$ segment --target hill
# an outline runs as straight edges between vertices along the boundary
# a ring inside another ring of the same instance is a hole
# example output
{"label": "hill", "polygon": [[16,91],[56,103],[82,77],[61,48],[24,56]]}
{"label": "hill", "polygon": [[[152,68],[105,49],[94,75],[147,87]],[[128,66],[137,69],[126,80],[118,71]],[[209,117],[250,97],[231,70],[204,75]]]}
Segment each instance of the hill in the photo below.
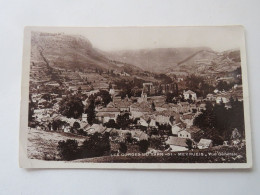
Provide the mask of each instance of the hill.
{"label": "hill", "polygon": [[176,66],[178,62],[201,50],[206,48],[158,48],[156,49],[151,49],[131,50],[117,51],[111,52],[108,54],[108,58],[114,59],[120,61],[133,64],[134,65],[147,71],[151,71],[155,72],[166,73],[169,68],[173,66]]}
{"label": "hill", "polygon": [[111,52],[106,56],[109,58],[113,58],[113,59],[128,63],[132,62],[131,63],[145,70],[159,73],[163,73],[186,74],[192,74],[197,73],[201,74],[216,73],[223,71],[231,71],[235,69],[240,66],[240,52],[236,50],[221,52],[216,52],[209,48],[198,47],[196,48],[163,48],[153,49],[131,50],[119,51],[115,52]]}
{"label": "hill", "polygon": [[68,35],[61,33],[52,33],[32,32],[31,46],[32,50],[31,55],[31,62],[38,63],[47,62],[49,66],[70,69],[80,69],[93,70],[97,69],[108,70],[116,70],[123,71],[121,70],[136,71],[142,71],[141,69],[131,65],[122,62],[112,61],[102,54],[102,52],[95,48],[93,46],[89,40],[82,36],[78,35]]}
{"label": "hill", "polygon": [[238,51],[227,51],[220,53],[212,51],[207,50],[203,50],[194,54],[180,62],[178,64],[179,67],[184,70],[189,70],[189,73],[210,74],[214,74],[222,72],[229,72],[234,70],[240,66],[240,52]]}

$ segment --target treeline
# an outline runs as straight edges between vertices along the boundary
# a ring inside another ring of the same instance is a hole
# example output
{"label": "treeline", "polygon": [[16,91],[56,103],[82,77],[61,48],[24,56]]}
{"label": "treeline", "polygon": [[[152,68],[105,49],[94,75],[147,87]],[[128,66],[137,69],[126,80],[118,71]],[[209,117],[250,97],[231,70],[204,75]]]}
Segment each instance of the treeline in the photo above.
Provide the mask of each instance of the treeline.
{"label": "treeline", "polygon": [[223,103],[218,104],[214,105],[210,102],[206,102],[206,110],[202,112],[199,116],[195,118],[194,122],[194,126],[195,125],[202,129],[205,133],[206,138],[214,139],[212,140],[216,142],[215,143],[223,144],[224,139],[225,140],[230,140],[232,133],[232,131],[236,128],[242,137],[243,138],[245,137],[244,116],[243,102],[238,101],[237,98],[235,101],[231,96],[230,100],[231,108],[227,109]]}
{"label": "treeline", "polygon": [[[105,156],[109,155],[112,152],[109,138],[110,134],[108,133],[101,134],[99,133],[94,133],[93,135],[89,135],[82,145],[79,145],[78,141],[70,139],[61,141],[58,142],[57,150],[58,150],[61,160],[65,160],[68,161],[77,159],[88,158],[96,157]],[[148,140],[142,140],[137,144],[140,152],[144,153],[147,151],[150,144]],[[114,151],[116,152],[125,153],[127,152],[127,141],[125,142],[120,142],[118,151]]]}
{"label": "treeline", "polygon": [[88,158],[101,156],[110,154],[109,153],[111,148],[110,145],[109,137],[109,133],[102,134],[98,133],[95,133],[87,138],[80,147],[78,143],[78,141],[69,139],[65,141],[59,141],[58,144],[57,148],[60,156],[62,160],[73,160],[83,158]]}
{"label": "treeline", "polygon": [[82,102],[83,100],[84,102],[87,97],[86,97],[80,94],[73,95],[69,95],[63,98],[59,104],[59,112],[63,115],[69,118],[73,118],[77,119],[81,117],[82,113],[86,113],[90,116],[92,117],[89,122],[91,125],[93,122],[94,117],[95,119],[95,106],[100,105],[107,106],[105,105],[109,104],[112,100],[111,96],[108,91],[104,90],[99,90],[101,91],[97,93],[88,97],[88,104],[86,107]]}
{"label": "treeline", "polygon": [[134,77],[133,80],[129,80],[125,79],[117,80],[115,82],[116,87],[117,85],[117,89],[121,90],[120,94],[121,98],[125,98],[126,96],[130,97],[132,96],[139,97],[141,94],[143,86],[143,83],[145,83],[145,81],[141,79]]}
{"label": "treeline", "polygon": [[205,78],[199,76],[193,75],[189,75],[191,76],[187,76],[185,80],[186,89],[188,89],[194,91],[197,95],[198,97],[202,96],[204,98],[208,95],[206,94],[212,93],[215,88],[211,85],[206,82],[205,79]]}

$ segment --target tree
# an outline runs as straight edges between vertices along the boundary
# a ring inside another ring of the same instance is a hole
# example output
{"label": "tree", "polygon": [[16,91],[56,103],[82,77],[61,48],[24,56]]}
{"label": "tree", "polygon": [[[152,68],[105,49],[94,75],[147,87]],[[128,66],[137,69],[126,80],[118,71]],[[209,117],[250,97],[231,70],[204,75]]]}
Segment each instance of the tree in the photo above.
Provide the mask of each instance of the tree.
{"label": "tree", "polygon": [[51,95],[49,94],[43,94],[42,97],[44,99],[47,101],[50,101],[51,99]]}
{"label": "tree", "polygon": [[[112,89],[112,85],[113,84],[109,83],[109,89]],[[109,72],[109,71],[108,70],[108,72]]]}
{"label": "tree", "polygon": [[158,138],[151,138],[150,140],[150,144],[152,148],[160,150],[162,149],[162,141]]}
{"label": "tree", "polygon": [[202,113],[196,117],[194,121],[194,125],[198,126],[199,128],[206,129],[210,129],[214,127],[215,127],[216,123],[216,119],[215,114],[213,110],[213,105],[209,102],[207,102],[206,105],[206,110],[204,111],[202,111]]}
{"label": "tree", "polygon": [[155,111],[156,111],[155,105],[153,101],[152,103],[152,110]]}
{"label": "tree", "polygon": [[108,91],[104,90],[101,90],[97,95],[101,97],[102,99],[103,105],[106,106],[108,105],[106,104],[109,104],[112,100],[111,96]]}
{"label": "tree", "polygon": [[191,139],[187,139],[186,142],[187,145],[189,150],[190,150],[194,147],[192,147],[193,144]]}
{"label": "tree", "polygon": [[118,115],[117,119],[116,120],[119,127],[123,129],[127,128],[131,122],[130,118],[129,117],[129,113],[126,113],[122,115]]}
{"label": "tree", "polygon": [[146,152],[149,146],[149,142],[146,140],[141,140],[139,143],[139,151],[143,153],[147,153]]}
{"label": "tree", "polygon": [[28,121],[30,122],[29,125],[32,125],[30,123],[33,121],[33,117],[35,106],[32,100],[31,94],[30,96],[29,94],[29,101],[28,116]]}
{"label": "tree", "polygon": [[79,94],[80,93],[82,92],[82,88],[80,86],[78,89]]}
{"label": "tree", "polygon": [[105,127],[110,128],[118,128],[118,126],[113,119],[111,119],[106,123],[104,125]]}
{"label": "tree", "polygon": [[74,140],[69,139],[65,141],[63,140],[64,141],[59,141],[58,144],[57,148],[59,152],[59,156],[60,156],[62,160],[69,160],[67,161],[77,159],[79,157],[79,153],[78,142],[75,140]]}
{"label": "tree", "polygon": [[94,121],[95,117],[95,103],[93,99],[92,99],[90,103],[90,104],[86,110],[87,116],[87,120],[90,125],[92,125]]}
{"label": "tree", "polygon": [[59,105],[59,112],[63,115],[68,117],[69,118],[73,118],[77,119],[81,117],[84,110],[84,106],[81,99],[77,96],[72,96],[70,97],[66,97],[62,99]]}
{"label": "tree", "polygon": [[230,139],[232,132],[233,129],[237,128],[238,131],[241,135],[243,138],[245,135],[243,103],[244,102],[239,102],[238,100],[234,101],[233,100],[232,101],[233,97],[230,102],[231,104],[231,108],[229,109],[225,108],[225,104],[223,102],[220,104],[213,106],[209,101],[206,105],[206,110],[202,112],[199,116],[196,117],[194,121],[194,125],[195,125],[206,131],[206,134],[207,138],[212,139],[215,143],[220,143],[223,139],[228,140]]}
{"label": "tree", "polygon": [[51,125],[52,125],[53,130],[55,131],[59,129],[64,125],[66,124],[66,122],[59,120],[54,120]]}
{"label": "tree", "polygon": [[168,103],[172,103],[173,102],[174,94],[175,93],[167,93],[166,96],[166,102]]}
{"label": "tree", "polygon": [[126,132],[125,142],[129,143],[133,143],[133,140],[132,135],[129,131],[127,134]]}
{"label": "tree", "polygon": [[75,129],[79,129],[80,128],[80,124],[78,122],[74,122],[73,127]]}
{"label": "tree", "polygon": [[99,133],[94,133],[93,135],[89,136],[89,138],[84,141],[81,147],[81,154],[82,158],[86,158],[102,156],[109,152],[110,151],[110,147],[109,134],[105,134],[103,135]]}
{"label": "tree", "polygon": [[119,151],[122,153],[126,153],[127,151],[127,145],[125,143],[121,142],[119,147]]}

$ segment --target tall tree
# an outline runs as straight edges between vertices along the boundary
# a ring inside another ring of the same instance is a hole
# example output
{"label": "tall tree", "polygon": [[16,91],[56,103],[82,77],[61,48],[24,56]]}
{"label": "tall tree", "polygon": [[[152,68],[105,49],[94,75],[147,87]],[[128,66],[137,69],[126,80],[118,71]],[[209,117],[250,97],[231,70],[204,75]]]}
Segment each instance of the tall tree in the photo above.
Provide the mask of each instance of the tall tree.
{"label": "tall tree", "polygon": [[84,106],[81,99],[77,96],[73,96],[69,97],[66,97],[62,99],[59,105],[60,105],[59,110],[61,114],[68,117],[69,118],[73,118],[77,119],[81,117],[84,110]]}
{"label": "tall tree", "polygon": [[87,116],[87,120],[90,125],[92,125],[94,121],[95,117],[95,103],[93,99],[92,99],[87,109],[86,110]]}

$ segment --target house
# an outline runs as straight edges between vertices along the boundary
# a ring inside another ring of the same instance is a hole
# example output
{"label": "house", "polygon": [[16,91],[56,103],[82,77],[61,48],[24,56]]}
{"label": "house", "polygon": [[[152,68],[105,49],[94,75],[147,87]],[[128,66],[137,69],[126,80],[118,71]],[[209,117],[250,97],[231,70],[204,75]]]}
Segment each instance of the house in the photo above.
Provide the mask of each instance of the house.
{"label": "house", "polygon": [[88,114],[84,113],[82,115],[82,120],[83,122],[87,122],[87,115]]}
{"label": "house", "polygon": [[155,103],[155,110],[158,111],[166,111],[169,107],[167,103],[163,102],[158,102],[160,103]]}
{"label": "house", "polygon": [[206,110],[206,104],[205,103],[201,103],[199,106],[199,111]]}
{"label": "house", "polygon": [[210,148],[213,146],[213,141],[209,139],[200,139],[200,140],[197,146],[198,146],[199,149],[203,149]]}
{"label": "house", "polygon": [[179,107],[179,112],[185,113],[190,111],[190,106],[188,102],[180,102],[178,103]]}
{"label": "house", "polygon": [[132,103],[132,102],[127,99],[125,99],[114,103],[115,107],[117,108],[122,112],[130,112],[130,107]]}
{"label": "house", "polygon": [[197,105],[195,104],[190,104],[190,112],[196,113],[198,110]]}
{"label": "house", "polygon": [[132,138],[136,139],[138,141],[144,140],[148,140],[148,135],[142,131],[138,130],[134,131],[131,131]]}
{"label": "house", "polygon": [[148,123],[145,119],[141,118],[140,119],[138,123],[142,126],[144,127],[148,127],[150,125]]}
{"label": "house", "polygon": [[206,100],[211,101],[215,101],[215,98],[213,94],[209,94],[206,96]]}
{"label": "house", "polygon": [[202,130],[194,126],[193,126],[191,127],[190,127],[178,132],[178,136],[179,138],[183,138],[194,139],[195,136],[199,134],[198,133]]}
{"label": "house", "polygon": [[67,125],[65,126],[63,131],[66,133],[69,133],[71,128],[69,125]]}
{"label": "house", "polygon": [[106,129],[106,128],[101,125],[97,124],[93,124],[93,125],[85,130],[88,134],[93,134],[97,132],[98,133],[104,133]]}
{"label": "house", "polygon": [[155,115],[153,115],[155,119],[155,121],[159,123],[160,124],[172,124],[172,123],[171,119],[174,118],[175,118],[176,113],[173,111],[168,110],[164,111],[157,111],[153,113]]}
{"label": "house", "polygon": [[170,135],[165,143],[169,145],[172,151],[187,151],[188,149],[187,140],[186,138],[182,138],[171,136]]}
{"label": "house", "polygon": [[120,113],[120,110],[117,108],[109,107],[105,107],[107,108],[102,108],[97,111],[96,117],[100,122],[105,123],[109,121],[111,119],[115,120],[115,122],[117,117]]}
{"label": "house", "polygon": [[224,96],[220,96],[216,98],[216,103],[219,104],[222,102],[225,104],[226,103],[230,101],[225,97]]}
{"label": "house", "polygon": [[137,99],[137,101],[138,103],[147,102],[147,94],[142,92],[141,97]]}
{"label": "house", "polygon": [[192,99],[193,100],[197,100],[197,98],[196,93],[190,90],[186,91],[183,92],[184,98],[185,100]]}
{"label": "house", "polygon": [[130,111],[132,118],[140,118],[142,116],[151,112],[153,112],[153,110],[151,108],[150,104],[146,102],[142,102],[140,103],[135,103],[130,106]]}
{"label": "house", "polygon": [[153,119],[151,119],[149,126],[155,128],[157,128],[156,121]]}
{"label": "house", "polygon": [[193,113],[189,112],[190,113],[184,113],[181,117],[180,115],[180,120],[184,123],[185,123],[187,127],[189,127],[193,125],[194,117],[195,115]]}
{"label": "house", "polygon": [[180,124],[175,124],[177,125],[173,125],[171,131],[172,129],[172,135],[177,137],[178,136],[178,132],[179,132],[183,129],[178,125]]}
{"label": "house", "polygon": [[99,113],[97,113],[96,116],[97,119],[104,124],[105,122],[106,124],[109,120],[113,120],[116,121],[118,115],[114,114],[116,113],[101,112]]}

